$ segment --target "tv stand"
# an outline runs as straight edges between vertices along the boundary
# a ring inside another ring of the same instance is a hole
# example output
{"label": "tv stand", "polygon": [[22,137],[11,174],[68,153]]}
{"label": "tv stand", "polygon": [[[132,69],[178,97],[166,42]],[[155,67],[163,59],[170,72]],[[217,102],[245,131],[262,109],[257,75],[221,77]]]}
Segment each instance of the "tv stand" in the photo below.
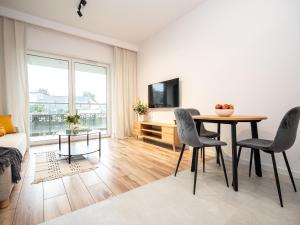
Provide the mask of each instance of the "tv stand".
{"label": "tv stand", "polygon": [[148,122],[137,122],[135,128],[136,128],[137,138],[139,138],[151,140],[155,141],[172,145],[174,151],[176,151],[176,144],[180,144],[180,143],[177,132],[177,128],[175,124],[171,124],[155,122],[151,122],[147,121]]}

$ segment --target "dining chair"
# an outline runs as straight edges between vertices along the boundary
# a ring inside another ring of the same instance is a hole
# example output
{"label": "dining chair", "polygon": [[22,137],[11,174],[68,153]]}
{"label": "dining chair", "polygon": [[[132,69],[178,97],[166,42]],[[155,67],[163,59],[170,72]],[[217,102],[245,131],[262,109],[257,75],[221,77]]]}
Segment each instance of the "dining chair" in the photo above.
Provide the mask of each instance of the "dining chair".
{"label": "dining chair", "polygon": [[[216,132],[210,131],[206,129],[203,123],[201,123],[200,134],[200,136],[205,137],[211,138],[215,138],[219,137],[220,134]],[[199,110],[192,108],[187,108],[186,110],[193,116],[195,116],[200,115],[200,114]]]}
{"label": "dining chair", "polygon": [[[200,132],[200,136],[210,138],[216,138],[220,136],[220,134],[218,132],[210,131],[206,129],[203,123],[201,123]],[[186,108],[187,111],[193,116],[201,115],[200,114],[199,110],[193,108]],[[204,165],[205,163],[205,154],[202,149],[200,151],[201,157],[204,161]],[[216,147],[217,154],[218,160],[217,158],[217,163],[219,163],[220,162],[219,157],[218,148]],[[205,172],[205,168],[204,166],[204,170]]]}
{"label": "dining chair", "polygon": [[203,152],[205,152],[205,147],[217,147],[220,154],[221,159],[223,167],[223,170],[227,187],[229,187],[226,169],[221,146],[225,146],[227,144],[221,141],[204,137],[199,136],[197,131],[196,126],[189,111],[185,109],[178,108],[174,111],[176,119],[177,128],[178,134],[180,140],[183,145],[178,161],[175,172],[176,177],[178,170],[186,145],[193,147],[195,152],[194,163],[195,167],[193,195],[195,193],[197,177],[198,159],[198,155],[199,149],[203,148]]}
{"label": "dining chair", "polygon": [[[289,164],[286,154],[286,151],[290,149],[294,144],[297,136],[297,132],[300,118],[300,107],[295,107],[288,111],[282,119],[276,134],[274,140],[257,139],[248,139],[237,142],[237,146],[239,146],[238,161],[242,148],[251,148],[250,168],[252,165],[253,149],[258,149],[263,151],[271,155],[276,182],[278,194],[280,202],[281,207],[283,207],[283,204],[280,184],[277,169],[276,161],[275,157],[275,153],[282,153],[283,157],[285,161],[290,178],[295,192],[297,192],[296,186],[293,177]],[[252,172],[249,170],[249,174]]]}

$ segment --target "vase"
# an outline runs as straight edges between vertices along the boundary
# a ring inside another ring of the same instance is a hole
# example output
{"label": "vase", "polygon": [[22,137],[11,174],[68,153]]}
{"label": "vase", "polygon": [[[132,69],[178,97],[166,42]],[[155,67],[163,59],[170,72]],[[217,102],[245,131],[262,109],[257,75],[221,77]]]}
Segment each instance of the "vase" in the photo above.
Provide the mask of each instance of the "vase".
{"label": "vase", "polygon": [[141,122],[145,121],[145,115],[138,115],[138,121]]}
{"label": "vase", "polygon": [[70,123],[69,126],[69,128],[72,132],[75,128],[75,124],[74,123]]}

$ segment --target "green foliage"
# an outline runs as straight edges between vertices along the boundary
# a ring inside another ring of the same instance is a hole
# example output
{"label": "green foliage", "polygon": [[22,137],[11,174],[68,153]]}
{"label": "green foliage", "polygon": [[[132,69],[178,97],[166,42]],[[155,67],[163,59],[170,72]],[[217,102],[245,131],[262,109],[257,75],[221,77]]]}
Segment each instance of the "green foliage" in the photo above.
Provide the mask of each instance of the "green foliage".
{"label": "green foliage", "polygon": [[64,120],[66,124],[73,124],[75,125],[80,123],[80,115],[77,114],[73,115],[72,115],[68,114],[70,115],[65,115],[65,116]]}
{"label": "green foliage", "polygon": [[48,91],[48,90],[41,88],[40,88],[36,91],[39,93],[47,95],[50,95]]}
{"label": "green foliage", "polygon": [[32,104],[34,105],[30,105],[30,113],[35,114],[41,114],[46,113],[46,110],[44,105],[40,104]]}
{"label": "green foliage", "polygon": [[95,94],[94,94],[90,92],[86,91],[84,92],[83,92],[82,96],[89,97],[93,100],[95,101]]}
{"label": "green foliage", "polygon": [[133,105],[133,109],[136,114],[141,115],[145,115],[148,111],[149,109],[147,105],[143,103],[139,100],[138,100],[136,104]]}

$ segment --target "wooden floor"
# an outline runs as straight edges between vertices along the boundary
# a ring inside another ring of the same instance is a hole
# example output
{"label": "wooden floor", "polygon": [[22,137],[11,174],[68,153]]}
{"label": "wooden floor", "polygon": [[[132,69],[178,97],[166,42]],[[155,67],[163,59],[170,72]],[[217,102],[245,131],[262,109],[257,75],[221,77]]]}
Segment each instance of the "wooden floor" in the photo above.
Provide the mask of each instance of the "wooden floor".
{"label": "wooden floor", "polygon": [[[171,150],[147,143],[135,139],[117,140],[108,138],[102,140],[102,152],[101,161],[97,154],[87,156],[89,161],[99,166],[96,170],[74,175],[51,181],[36,184],[32,184],[34,173],[34,152],[50,151],[58,149],[57,145],[52,145],[33,147],[25,157],[22,167],[22,179],[14,188],[10,199],[11,203],[9,207],[4,209],[0,210],[0,225],[34,225],[95,203],[146,184],[167,176],[172,174],[176,165],[179,153]],[[188,149],[183,157],[180,170],[186,169],[190,167],[191,153]],[[79,148],[85,142],[77,142],[73,145]]]}

